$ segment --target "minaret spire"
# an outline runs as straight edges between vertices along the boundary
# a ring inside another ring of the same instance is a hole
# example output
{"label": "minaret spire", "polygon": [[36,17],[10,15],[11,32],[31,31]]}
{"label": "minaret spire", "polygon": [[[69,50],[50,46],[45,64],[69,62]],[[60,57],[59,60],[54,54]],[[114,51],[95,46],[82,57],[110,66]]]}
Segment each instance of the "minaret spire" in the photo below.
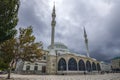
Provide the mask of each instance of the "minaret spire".
{"label": "minaret spire", "polygon": [[52,15],[52,19],[51,24],[52,28],[51,37],[51,46],[53,50],[54,47],[54,40],[55,28],[56,23],[55,18],[56,18],[55,7],[55,1],[54,3]]}
{"label": "minaret spire", "polygon": [[85,41],[87,52],[87,57],[90,57],[89,54],[88,41],[87,34],[84,26],[84,35]]}

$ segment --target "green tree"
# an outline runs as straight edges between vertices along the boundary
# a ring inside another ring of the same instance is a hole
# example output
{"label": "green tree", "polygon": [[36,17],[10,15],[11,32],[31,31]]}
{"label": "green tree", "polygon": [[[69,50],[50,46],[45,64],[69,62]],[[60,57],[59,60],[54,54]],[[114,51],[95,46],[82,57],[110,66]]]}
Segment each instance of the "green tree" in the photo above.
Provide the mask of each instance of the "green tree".
{"label": "green tree", "polygon": [[25,29],[26,28],[20,28],[19,30],[20,34],[18,40],[17,40],[19,45],[18,50],[18,54],[20,54],[19,58],[23,60],[24,61],[32,61],[34,57],[35,58],[39,58],[42,54],[41,55],[43,48],[42,50],[43,45],[42,47],[42,42],[35,42],[35,38],[33,34],[32,36],[32,33],[33,31],[31,26]]}
{"label": "green tree", "polygon": [[[7,64],[4,64],[1,62],[2,65],[6,66],[6,68],[10,68],[7,70],[9,71],[8,74],[8,78],[10,78],[10,72],[13,67],[13,63],[17,62],[19,58],[20,59],[23,61],[32,61],[33,63],[34,59],[37,59],[41,57],[43,52],[42,46],[42,42],[35,42],[35,38],[33,34],[32,36],[33,29],[32,31],[32,27],[27,27],[29,28],[20,28],[19,31],[20,32],[19,35],[20,33],[19,37],[13,38],[2,43],[1,47],[1,51],[3,52],[1,55],[0,59],[6,63]],[[2,70],[3,67],[0,66]]]}
{"label": "green tree", "polygon": [[20,1],[18,0],[0,0],[0,44],[6,40],[7,40],[13,37],[16,33],[16,31],[15,26],[16,26],[18,21],[18,17],[17,17]]}
{"label": "green tree", "polygon": [[1,47],[0,52],[1,50],[0,58],[1,62],[0,60],[0,69],[4,70],[7,69],[8,69],[8,75],[9,73],[8,78],[9,80],[10,76],[10,73],[12,66],[10,65],[11,61],[12,63],[15,57],[14,47],[16,40],[17,39],[12,38],[8,40],[6,40],[6,41],[2,43],[0,47]]}

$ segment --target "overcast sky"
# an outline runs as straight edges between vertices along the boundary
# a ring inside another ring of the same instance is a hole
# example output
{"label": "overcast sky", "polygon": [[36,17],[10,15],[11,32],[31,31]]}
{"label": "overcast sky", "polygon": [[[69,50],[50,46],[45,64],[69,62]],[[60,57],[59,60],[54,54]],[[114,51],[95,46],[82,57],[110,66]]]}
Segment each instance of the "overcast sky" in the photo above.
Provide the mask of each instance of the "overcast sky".
{"label": "overcast sky", "polygon": [[56,9],[56,18],[55,37],[55,42],[61,42],[65,44],[70,50],[77,53],[86,55],[86,50],[84,41],[83,30],[83,26],[85,26],[89,42],[89,44],[90,56],[97,59],[98,60],[105,61],[117,56],[120,56],[120,11],[120,0],[25,0],[21,0],[21,4],[19,10],[19,15],[18,13],[19,19],[19,23],[18,21],[17,29],[20,27],[26,27],[32,25],[33,27],[33,31],[36,38],[36,41],[42,41],[44,44],[44,48],[46,48],[49,44],[50,46],[51,38],[50,40],[51,32],[51,15],[53,7],[53,2],[55,1]]}

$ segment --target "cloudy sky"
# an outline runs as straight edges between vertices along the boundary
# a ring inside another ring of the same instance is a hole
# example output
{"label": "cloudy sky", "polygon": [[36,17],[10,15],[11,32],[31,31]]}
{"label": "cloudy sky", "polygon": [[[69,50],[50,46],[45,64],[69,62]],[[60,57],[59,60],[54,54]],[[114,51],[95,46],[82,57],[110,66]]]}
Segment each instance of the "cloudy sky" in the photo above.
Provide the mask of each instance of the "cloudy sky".
{"label": "cloudy sky", "polygon": [[55,29],[56,30],[55,37],[55,42],[61,42],[68,46],[68,48],[72,51],[77,53],[86,55],[86,50],[84,41],[83,30],[83,26],[85,26],[87,32],[89,43],[90,56],[99,60],[105,61],[117,56],[120,56],[120,9],[120,0],[21,0],[21,4],[19,10],[19,15],[18,13],[19,21],[17,26],[17,30],[20,27],[26,27],[32,25],[33,27],[33,31],[36,38],[36,41],[42,41],[44,44],[44,48],[45,48],[50,44],[51,28],[51,15],[53,6],[53,2],[55,1],[56,9],[56,16],[57,14],[56,21],[57,23]]}

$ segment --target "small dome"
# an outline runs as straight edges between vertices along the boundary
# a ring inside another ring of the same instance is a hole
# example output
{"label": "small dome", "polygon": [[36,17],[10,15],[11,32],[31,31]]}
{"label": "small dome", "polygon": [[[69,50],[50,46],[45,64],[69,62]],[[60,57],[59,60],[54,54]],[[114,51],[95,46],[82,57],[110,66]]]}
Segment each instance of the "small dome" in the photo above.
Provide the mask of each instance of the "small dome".
{"label": "small dome", "polygon": [[[68,50],[67,46],[62,43],[58,42],[55,42],[54,45],[54,49],[57,50],[62,50],[60,51],[64,50],[67,50],[68,52]],[[50,46],[49,44],[48,49],[52,49],[51,44]]]}

